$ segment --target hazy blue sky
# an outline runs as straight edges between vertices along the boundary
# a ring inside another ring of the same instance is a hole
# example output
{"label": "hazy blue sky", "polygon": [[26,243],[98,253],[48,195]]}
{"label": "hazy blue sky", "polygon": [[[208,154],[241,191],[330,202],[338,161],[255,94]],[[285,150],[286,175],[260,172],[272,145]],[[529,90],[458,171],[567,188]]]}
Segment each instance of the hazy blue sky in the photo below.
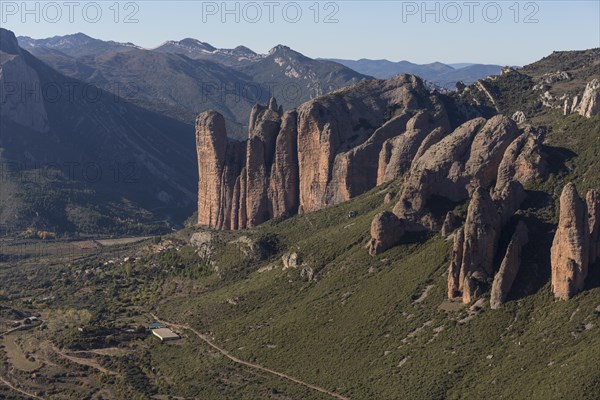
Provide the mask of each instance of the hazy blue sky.
{"label": "hazy blue sky", "polygon": [[[81,32],[100,39],[132,42],[147,48],[155,47],[167,40],[192,37],[222,48],[234,47],[241,44],[263,53],[278,44],[285,44],[311,57],[391,59],[395,61],[404,59],[420,63],[439,61],[449,63],[466,62],[523,65],[536,60],[555,50],[569,50],[600,47],[600,0],[576,1],[458,1],[454,2],[368,1],[285,1],[227,2],[185,1],[75,1],[71,6],[61,0],[54,2],[25,2],[29,13],[25,13],[23,2],[2,0],[0,6],[0,24],[18,34],[38,38]],[[227,15],[225,8],[234,11]]]}

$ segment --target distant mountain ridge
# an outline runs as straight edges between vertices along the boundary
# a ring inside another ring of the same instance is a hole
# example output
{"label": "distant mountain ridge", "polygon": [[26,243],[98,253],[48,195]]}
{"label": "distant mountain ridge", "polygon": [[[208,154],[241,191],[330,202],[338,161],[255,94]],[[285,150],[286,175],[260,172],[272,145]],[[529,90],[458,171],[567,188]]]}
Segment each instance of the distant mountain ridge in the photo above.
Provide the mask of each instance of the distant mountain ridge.
{"label": "distant mountain ridge", "polygon": [[402,73],[407,73],[416,75],[436,85],[446,89],[454,89],[457,82],[461,81],[466,84],[470,84],[478,80],[491,75],[496,75],[501,72],[502,66],[498,65],[476,64],[471,63],[445,64],[440,62],[436,62],[427,64],[416,64],[405,60],[397,62],[393,62],[388,60],[377,60],[363,59],[357,60],[335,59],[328,59],[346,66],[358,72],[372,76],[381,79],[386,79]]}
{"label": "distant mountain ridge", "polygon": [[19,36],[17,39],[20,47],[30,52],[36,52],[37,49],[43,48],[58,51],[72,57],[78,57],[93,54],[104,51],[126,51],[140,47],[132,43],[122,43],[111,41],[105,41],[93,38],[82,33],[78,33],[62,36],[55,36],[50,38],[40,39],[36,39],[26,36]]}
{"label": "distant mountain ridge", "polygon": [[232,67],[241,67],[260,60],[267,55],[259,54],[244,46],[238,46],[233,49],[219,49],[207,43],[191,38],[187,38],[179,41],[168,41],[157,47],[151,50],[163,53],[172,53],[184,55],[190,58],[195,59],[206,60],[215,62]]}
{"label": "distant mountain ridge", "polygon": [[63,74],[103,88],[120,96],[137,105],[192,125],[197,114],[213,108],[225,116],[229,134],[241,140],[247,136],[249,112],[254,104],[267,102],[270,97],[276,96],[285,109],[293,108],[304,102],[328,92],[372,77],[361,74],[340,64],[325,60],[313,60],[285,46],[276,46],[267,54],[258,54],[243,45],[232,49],[218,49],[210,44],[189,38],[178,41],[168,41],[154,49],[148,50],[132,44],[98,40],[80,33],[44,39],[18,38],[24,48]]}

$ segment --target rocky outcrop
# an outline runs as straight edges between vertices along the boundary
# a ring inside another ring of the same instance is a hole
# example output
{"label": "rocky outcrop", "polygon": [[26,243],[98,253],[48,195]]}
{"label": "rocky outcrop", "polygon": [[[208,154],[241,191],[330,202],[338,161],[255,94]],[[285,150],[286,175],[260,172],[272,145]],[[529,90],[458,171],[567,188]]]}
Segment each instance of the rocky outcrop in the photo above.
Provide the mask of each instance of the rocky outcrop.
{"label": "rocky outcrop", "polygon": [[282,256],[282,265],[283,263],[282,269],[285,270],[290,268],[294,268],[294,269],[298,267],[300,263],[298,254],[295,252],[290,252],[292,253],[287,253]]}
{"label": "rocky outcrop", "polygon": [[426,111],[421,111],[411,119],[406,125],[405,131],[401,134],[385,141],[379,155],[377,182],[378,185],[398,178],[408,170],[418,151],[426,151],[422,147],[426,138],[431,135],[438,140],[447,132],[448,126],[439,127],[440,123],[434,119],[430,112]]}
{"label": "rocky outcrop", "polygon": [[496,185],[492,192],[492,198],[496,204],[502,226],[504,226],[519,208],[521,204],[526,197],[526,193],[522,185],[516,181],[511,181],[502,186]]}
{"label": "rocky outcrop", "polygon": [[277,105],[273,98],[267,108],[258,105],[253,108],[251,115],[249,137],[246,150],[246,219],[246,228],[254,227],[272,218],[272,206],[269,201],[269,193],[271,170],[275,156],[275,148],[281,123],[281,115],[279,115]]}
{"label": "rocky outcrop", "polygon": [[522,185],[514,180],[501,189],[496,187],[492,195],[485,189],[480,187],[474,190],[467,212],[467,216],[463,227],[459,228],[455,233],[453,252],[448,274],[448,294],[449,298],[460,296],[464,303],[468,303],[485,292],[488,288],[494,273],[494,261],[498,252],[499,242],[503,228],[519,207],[525,196]]}
{"label": "rocky outcrop", "polygon": [[488,192],[482,188],[477,188],[474,192],[468,208],[467,216],[464,227],[464,243],[462,255],[462,263],[460,271],[458,291],[462,293],[463,303],[469,303],[472,298],[480,296],[486,289],[487,281],[493,274],[493,262],[498,246],[501,224],[500,216],[492,199]]}
{"label": "rocky outcrop", "polygon": [[198,223],[220,229],[242,229],[254,227],[272,218],[317,210],[346,201],[371,189],[378,184],[379,157],[385,141],[399,136],[410,138],[410,146],[403,161],[404,169],[422,145],[422,140],[434,131],[449,131],[449,122],[440,100],[429,92],[419,78],[409,75],[401,75],[386,81],[368,81],[313,100],[284,114],[273,98],[267,106],[256,105],[250,114],[248,139],[245,143],[228,140],[223,117],[212,111],[201,114],[197,121],[197,146],[200,178],[199,182]]}
{"label": "rocky outcrop", "polygon": [[563,300],[569,299],[583,289],[588,270],[589,255],[589,234],[587,205],[579,196],[574,184],[569,183],[564,188],[560,198],[560,215],[557,229],[551,249],[552,290],[556,298]]}
{"label": "rocky outcrop", "polygon": [[220,228],[230,226],[231,218],[232,198],[236,177],[239,172],[241,150],[238,142],[228,142],[224,117],[215,112],[207,112],[199,116],[196,121],[196,139],[199,173],[198,224]]}
{"label": "rocky outcrop", "polygon": [[452,299],[460,295],[460,274],[462,266],[462,261],[464,245],[464,229],[461,227],[455,232],[453,248],[451,261],[448,273],[448,298]]}
{"label": "rocky outcrop", "polygon": [[516,111],[512,116],[511,118],[518,124],[521,124],[525,122],[527,118],[526,117],[523,111]]}
{"label": "rocky outcrop", "polygon": [[211,233],[207,232],[195,232],[190,238],[190,244],[195,247],[196,247],[198,256],[204,260],[209,261],[213,253],[214,249],[212,244],[213,238]]}
{"label": "rocky outcrop", "polygon": [[418,159],[414,160],[401,192],[400,199],[393,212],[400,217],[417,223],[427,212],[427,203],[433,196],[439,196],[454,202],[464,201],[476,187],[488,187],[496,180],[498,169],[506,149],[520,133],[514,121],[499,114],[488,120],[477,118],[469,121],[459,127],[453,132],[427,149]]}
{"label": "rocky outcrop", "polygon": [[298,108],[298,152],[300,184],[300,212],[311,212],[333,204],[337,204],[364,192],[377,184],[378,166],[378,156],[385,140],[404,133],[408,118],[422,110],[429,109],[432,116],[440,121],[440,126],[448,126],[447,118],[444,110],[436,97],[429,94],[423,84],[418,78],[408,75],[400,75],[390,80],[369,82],[319,98],[304,104]]}
{"label": "rocky outcrop", "polygon": [[372,222],[371,227],[371,239],[368,245],[369,254],[373,256],[381,253],[399,243],[404,233],[404,228],[401,220],[394,214],[388,211],[384,211],[376,216]]}
{"label": "rocky outcrop", "polygon": [[497,309],[505,302],[508,295],[520,268],[523,248],[528,243],[528,229],[524,223],[520,221],[511,239],[499,269],[494,278],[491,291],[490,306],[493,309]]}
{"label": "rocky outcrop", "polygon": [[594,79],[586,85],[583,95],[579,104],[579,114],[587,118],[591,118],[600,112],[600,80]]}
{"label": "rocky outcrop", "polygon": [[588,214],[588,224],[590,235],[589,234],[590,242],[589,263],[590,265],[596,262],[600,257],[600,194],[595,190],[590,190],[587,194],[586,199]]}
{"label": "rocky outcrop", "polygon": [[272,215],[276,216],[285,215],[291,215],[297,212],[299,201],[298,193],[299,181],[298,171],[297,132],[297,114],[294,110],[283,114],[280,131],[276,141],[274,161],[272,167],[270,177],[269,201],[272,206]]}
{"label": "rocky outcrop", "polygon": [[441,228],[440,233],[442,237],[447,237],[459,227],[461,222],[458,216],[457,216],[451,211],[447,213]]}
{"label": "rocky outcrop", "polygon": [[497,186],[501,188],[508,184],[509,181],[515,180],[525,185],[533,181],[544,178],[548,170],[548,165],[542,150],[543,136],[543,131],[530,127],[526,127],[523,133],[514,140],[507,148],[498,169],[497,182]]}

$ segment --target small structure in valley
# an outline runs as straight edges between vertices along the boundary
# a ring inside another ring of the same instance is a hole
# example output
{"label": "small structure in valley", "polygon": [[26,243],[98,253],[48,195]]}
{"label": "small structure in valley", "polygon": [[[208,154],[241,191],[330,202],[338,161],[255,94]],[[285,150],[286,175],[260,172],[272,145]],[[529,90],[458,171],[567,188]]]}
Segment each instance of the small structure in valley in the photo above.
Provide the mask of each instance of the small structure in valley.
{"label": "small structure in valley", "polygon": [[158,337],[161,341],[162,342],[181,339],[180,338],[180,336],[168,328],[159,328],[155,329],[152,329],[152,334]]}

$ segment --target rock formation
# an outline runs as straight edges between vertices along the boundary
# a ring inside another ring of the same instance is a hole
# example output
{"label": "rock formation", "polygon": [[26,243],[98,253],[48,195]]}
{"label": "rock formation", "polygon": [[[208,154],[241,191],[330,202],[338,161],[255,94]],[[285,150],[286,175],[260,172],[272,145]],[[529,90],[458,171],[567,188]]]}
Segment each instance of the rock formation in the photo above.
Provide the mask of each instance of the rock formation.
{"label": "rock formation", "polygon": [[528,241],[528,231],[526,225],[520,221],[511,239],[499,269],[494,278],[491,291],[490,306],[493,309],[497,309],[505,302],[508,295],[520,268],[522,250]]}
{"label": "rock formation", "polygon": [[531,182],[542,178],[546,175],[548,168],[547,162],[542,152],[543,132],[531,127],[526,127],[523,133],[514,140],[507,148],[498,169],[497,182],[497,187],[504,187],[510,180],[515,180],[524,185]]}
{"label": "rock formation", "polygon": [[587,118],[591,118],[600,112],[600,80],[594,79],[587,84],[580,102],[579,105],[579,114]]}
{"label": "rock formation", "polygon": [[394,209],[394,213],[401,218],[418,223],[427,212],[427,203],[434,196],[442,197],[454,202],[464,201],[476,187],[488,187],[496,180],[498,169],[506,149],[519,134],[518,128],[513,120],[498,114],[489,120],[478,118],[468,121],[438,142],[432,145],[418,158],[414,160],[402,189],[399,201]]}
{"label": "rock formation", "polygon": [[460,219],[451,211],[447,213],[441,228],[440,232],[442,237],[447,237],[460,226]]}
{"label": "rock formation", "polygon": [[551,249],[552,290],[556,298],[563,300],[569,299],[583,289],[588,270],[589,252],[589,235],[587,206],[579,196],[574,184],[569,183],[564,188],[560,198],[560,215],[557,229]]}
{"label": "rock formation", "polygon": [[449,130],[449,122],[440,100],[429,92],[419,78],[409,75],[401,75],[386,81],[368,81],[307,102],[297,109],[284,113],[273,98],[267,106],[255,106],[250,114],[248,139],[245,143],[228,140],[223,117],[212,111],[204,113],[197,118],[196,128],[199,175],[198,223],[219,229],[242,229],[254,227],[272,218],[317,210],[346,201],[371,189],[378,184],[379,158],[385,141],[397,137],[405,137],[411,145],[403,159],[402,168],[406,168],[422,145],[423,139],[434,132],[438,135]]}
{"label": "rock formation", "polygon": [[500,216],[492,199],[487,190],[478,187],[474,192],[468,208],[467,216],[464,227],[464,242],[462,254],[462,263],[459,274],[458,291],[462,292],[463,302],[469,303],[471,299],[480,295],[484,292],[487,284],[487,279],[493,275],[493,262],[498,247],[501,225]]}
{"label": "rock formation", "polygon": [[439,123],[432,116],[430,112],[426,111],[422,111],[417,114],[407,123],[405,132],[399,135],[385,141],[379,155],[377,181],[377,185],[393,180],[397,178],[407,171],[416,155],[419,150],[424,151],[427,149],[421,149],[423,142],[430,134],[438,140],[447,132],[448,127],[438,127]]}
{"label": "rock formation", "polygon": [[228,142],[224,118],[216,112],[207,112],[199,116],[196,121],[196,140],[198,157],[199,179],[198,224],[216,227],[230,226],[231,206],[231,198],[233,186],[238,170],[240,152],[238,142]]}
{"label": "rock formation", "polygon": [[448,298],[452,299],[458,296],[460,293],[459,289],[461,285],[459,283],[462,262],[464,243],[464,230],[461,226],[455,233],[452,256],[448,274]]}
{"label": "rock formation", "polygon": [[404,228],[401,220],[394,214],[388,211],[381,212],[373,220],[371,226],[371,239],[368,245],[369,254],[376,255],[398,244],[404,233]]}
{"label": "rock formation", "polygon": [[292,253],[287,253],[282,256],[282,265],[283,263],[282,269],[285,270],[291,268],[297,268],[299,265],[299,257],[297,253],[295,252],[290,252]]}
{"label": "rock formation", "polygon": [[516,111],[512,116],[511,118],[518,124],[521,124],[525,122],[526,120],[526,116],[523,111]]}
{"label": "rock formation", "polygon": [[[511,181],[502,188],[495,187],[491,196],[487,190],[480,187],[474,190],[467,212],[467,216],[464,225],[455,232],[453,252],[448,274],[448,294],[449,298],[461,296],[464,303],[468,303],[486,291],[494,274],[494,263],[498,250],[500,236],[503,228],[519,207],[525,196],[524,190],[519,182]],[[503,284],[502,288],[511,286]]]}
{"label": "rock formation", "polygon": [[600,194],[595,190],[590,190],[587,194],[586,199],[589,219],[588,223],[590,235],[590,252],[589,261],[590,265],[596,262],[600,257]]}

